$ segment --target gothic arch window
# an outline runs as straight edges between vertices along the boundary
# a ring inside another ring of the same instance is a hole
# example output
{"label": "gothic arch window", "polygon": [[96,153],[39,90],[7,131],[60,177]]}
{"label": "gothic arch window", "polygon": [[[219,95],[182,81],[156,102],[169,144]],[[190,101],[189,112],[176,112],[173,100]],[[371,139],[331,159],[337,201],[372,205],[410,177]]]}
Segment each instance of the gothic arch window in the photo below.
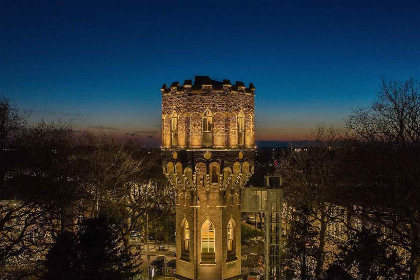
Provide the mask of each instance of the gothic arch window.
{"label": "gothic arch window", "polygon": [[209,110],[206,110],[203,115],[202,120],[202,131],[203,135],[202,140],[202,145],[205,147],[211,147],[213,142],[213,116]]}
{"label": "gothic arch window", "polygon": [[212,223],[208,220],[206,220],[203,224],[201,230],[201,256],[202,262],[215,262],[215,229],[213,223]]}
{"label": "gothic arch window", "polygon": [[255,142],[254,135],[254,130],[255,126],[253,114],[250,114],[248,120],[249,118],[249,123],[247,131],[249,137],[249,141],[250,143],[246,145],[250,145],[254,146],[255,145],[254,140]]}
{"label": "gothic arch window", "polygon": [[224,183],[227,183],[228,181],[228,179],[231,174],[232,173],[230,167],[229,169],[228,167],[224,169],[223,172],[223,177]]}
{"label": "gothic arch window", "polygon": [[219,181],[219,169],[217,165],[216,164],[212,164],[214,165],[211,165],[211,183],[218,183]]}
{"label": "gothic arch window", "polygon": [[237,118],[238,132],[238,146],[240,147],[244,147],[245,143],[245,117],[242,111],[241,113],[239,113]]}
{"label": "gothic arch window", "polygon": [[182,246],[181,250],[182,254],[181,253],[181,258],[185,260],[189,260],[189,255],[190,235],[190,231],[188,221],[185,219],[184,219],[181,225],[182,243],[181,247]]}
{"label": "gothic arch window", "polygon": [[169,174],[174,173],[174,164],[172,162],[168,162],[167,167],[167,173]]}
{"label": "gothic arch window", "polygon": [[250,171],[250,166],[248,162],[244,162],[242,166],[242,173],[249,173]]}
{"label": "gothic arch window", "polygon": [[233,173],[236,174],[240,173],[241,171],[241,164],[239,162],[235,162],[233,166]]}
{"label": "gothic arch window", "polygon": [[175,166],[175,168],[176,174],[181,175],[182,173],[182,168],[183,170],[182,165],[180,162],[177,162]]}
{"label": "gothic arch window", "polygon": [[227,226],[227,258],[228,260],[232,260],[236,259],[236,249],[235,230],[236,230],[235,223],[233,219],[230,219]]}
{"label": "gothic arch window", "polygon": [[184,171],[184,175],[187,179],[188,178],[189,181],[192,182],[192,169],[188,167],[187,168],[186,167]]}
{"label": "gothic arch window", "polygon": [[165,136],[166,132],[165,125],[165,120],[166,116],[164,115],[162,115],[162,145],[165,146],[166,146],[165,139],[166,139]]}
{"label": "gothic arch window", "polygon": [[171,146],[173,147],[178,145],[178,118],[174,111],[174,113],[172,114],[171,121]]}

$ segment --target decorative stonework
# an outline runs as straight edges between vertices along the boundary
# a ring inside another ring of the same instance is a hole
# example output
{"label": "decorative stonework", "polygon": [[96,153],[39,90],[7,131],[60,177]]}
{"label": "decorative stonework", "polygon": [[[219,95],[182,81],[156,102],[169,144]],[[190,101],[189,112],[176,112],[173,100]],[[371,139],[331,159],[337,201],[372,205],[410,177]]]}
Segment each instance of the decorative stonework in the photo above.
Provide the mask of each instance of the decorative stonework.
{"label": "decorative stonework", "polygon": [[[207,280],[239,278],[241,273],[241,250],[240,246],[241,234],[240,228],[241,220],[241,191],[252,175],[254,168],[254,87],[251,83],[247,89],[241,81],[231,86],[229,79],[222,82],[214,81],[205,76],[197,76],[194,83],[187,79],[182,87],[175,81],[169,89],[165,84],[162,88],[162,137],[163,171],[176,191],[176,226],[177,270],[178,278]],[[211,232],[214,236],[214,251],[205,251],[207,245],[202,238],[202,232]],[[243,118],[244,141],[242,146],[239,145],[238,116]],[[211,131],[211,145],[203,145],[204,131]],[[203,231],[202,227],[212,225]],[[188,231],[188,241],[185,240]],[[176,131],[172,124],[176,124]],[[184,225],[188,225],[187,231]]]}
{"label": "decorative stonework", "polygon": [[[161,87],[162,97],[162,148],[203,148],[202,137],[202,118],[205,111],[208,110],[213,114],[213,143],[212,148],[238,148],[238,115],[243,112],[245,119],[245,144],[240,148],[253,148],[255,128],[254,117],[254,98],[255,88],[251,82],[247,89],[242,82],[237,81],[235,85],[231,85],[229,79],[222,82],[215,81],[206,76],[196,76],[194,84],[190,80],[186,80],[181,87],[178,81],[173,83],[169,89],[165,84]],[[171,120],[174,116],[178,119],[176,128],[177,134],[177,140],[175,145],[171,138]]]}

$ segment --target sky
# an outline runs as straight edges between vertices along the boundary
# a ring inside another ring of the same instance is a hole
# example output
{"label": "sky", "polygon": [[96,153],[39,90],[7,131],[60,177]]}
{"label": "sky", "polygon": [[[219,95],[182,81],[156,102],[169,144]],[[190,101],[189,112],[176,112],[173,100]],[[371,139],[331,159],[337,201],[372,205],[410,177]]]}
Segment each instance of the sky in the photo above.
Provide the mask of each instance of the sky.
{"label": "sky", "polygon": [[10,99],[19,108],[30,113],[29,122],[33,124],[42,120],[71,122],[76,130],[102,131],[120,137],[126,135],[140,139],[147,145],[159,145],[161,124],[161,84],[193,79],[195,75],[206,75],[215,80],[243,81],[247,86],[251,81],[256,88],[255,101],[256,140],[291,141],[303,140],[320,124],[344,127],[346,119],[355,108],[368,106],[375,100],[381,84],[381,78],[403,80],[413,77],[420,80],[420,0],[370,1],[349,0],[323,1],[174,1],[81,1],[75,0],[39,1],[0,0],[0,93]]}

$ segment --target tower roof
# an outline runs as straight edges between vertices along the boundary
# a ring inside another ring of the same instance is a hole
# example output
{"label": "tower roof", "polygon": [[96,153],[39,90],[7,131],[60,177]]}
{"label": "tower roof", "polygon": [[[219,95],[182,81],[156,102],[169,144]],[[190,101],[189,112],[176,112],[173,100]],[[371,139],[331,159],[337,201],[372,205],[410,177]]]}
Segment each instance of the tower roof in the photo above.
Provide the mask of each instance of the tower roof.
{"label": "tower roof", "polygon": [[185,80],[183,85],[181,86],[179,82],[173,82],[169,88],[164,84],[161,89],[162,93],[167,94],[171,94],[171,89],[175,89],[176,92],[181,92],[187,89],[192,93],[199,93],[204,88],[210,87],[213,91],[218,92],[223,92],[223,90],[227,88],[229,90],[235,91],[244,92],[248,94],[254,94],[255,89],[254,85],[250,82],[248,89],[245,85],[243,81],[236,81],[235,84],[232,84],[229,79],[223,79],[223,81],[217,81],[210,78],[210,76],[197,76],[197,74],[194,78],[194,82],[191,80]]}

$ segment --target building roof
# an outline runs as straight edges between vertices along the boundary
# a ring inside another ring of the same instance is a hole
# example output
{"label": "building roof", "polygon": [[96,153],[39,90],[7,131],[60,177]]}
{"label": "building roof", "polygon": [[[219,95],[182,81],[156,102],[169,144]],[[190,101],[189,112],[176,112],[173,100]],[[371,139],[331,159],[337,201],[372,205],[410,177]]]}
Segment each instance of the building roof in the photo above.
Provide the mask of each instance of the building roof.
{"label": "building roof", "polygon": [[209,87],[211,88],[213,92],[222,92],[228,88],[229,90],[236,91],[244,92],[248,94],[254,94],[255,89],[254,85],[250,82],[248,89],[242,81],[237,81],[233,86],[229,79],[223,79],[223,81],[217,81],[210,78],[210,76],[199,76],[195,75],[194,82],[191,80],[185,80],[183,85],[181,86],[179,82],[172,82],[169,89],[165,83],[161,89],[162,93],[167,94],[171,92],[171,88],[173,89],[175,88],[177,92],[182,91],[188,88],[190,93],[198,93],[202,92],[202,89]]}

